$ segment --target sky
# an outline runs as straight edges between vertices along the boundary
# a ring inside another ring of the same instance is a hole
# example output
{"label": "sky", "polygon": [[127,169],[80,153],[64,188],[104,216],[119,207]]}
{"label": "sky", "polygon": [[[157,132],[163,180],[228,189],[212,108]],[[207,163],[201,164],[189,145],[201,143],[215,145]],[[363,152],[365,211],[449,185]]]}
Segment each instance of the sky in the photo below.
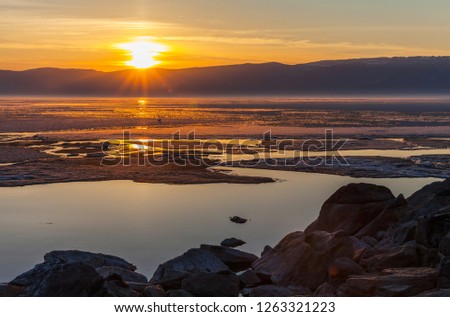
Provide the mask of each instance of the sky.
{"label": "sky", "polygon": [[248,63],[279,62],[289,64],[297,64],[321,60],[394,56],[415,56],[450,55],[450,1],[446,0],[227,0],[10,0],[0,0],[0,69],[20,70],[41,67],[84,68],[110,71],[131,67],[125,63],[132,57],[123,44],[138,41],[149,41],[165,48],[154,57],[160,68],[179,68]]}

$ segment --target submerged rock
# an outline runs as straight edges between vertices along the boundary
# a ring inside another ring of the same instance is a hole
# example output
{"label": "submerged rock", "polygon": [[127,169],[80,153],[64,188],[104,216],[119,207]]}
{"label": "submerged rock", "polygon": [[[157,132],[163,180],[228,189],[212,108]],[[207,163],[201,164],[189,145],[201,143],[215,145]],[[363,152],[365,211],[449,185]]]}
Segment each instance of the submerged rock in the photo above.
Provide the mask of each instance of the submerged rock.
{"label": "submerged rock", "polygon": [[247,222],[249,220],[247,219],[236,216],[234,216],[229,218],[231,222],[237,223],[239,224],[243,224]]}

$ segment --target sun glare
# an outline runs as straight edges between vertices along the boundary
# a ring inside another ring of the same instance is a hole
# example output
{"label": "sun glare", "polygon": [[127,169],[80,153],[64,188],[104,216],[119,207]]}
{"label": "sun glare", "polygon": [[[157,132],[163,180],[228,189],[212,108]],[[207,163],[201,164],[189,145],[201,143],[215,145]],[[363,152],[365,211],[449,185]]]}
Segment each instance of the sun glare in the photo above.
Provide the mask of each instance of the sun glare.
{"label": "sun glare", "polygon": [[144,69],[152,67],[161,63],[161,61],[158,61],[157,58],[161,52],[167,51],[167,49],[164,45],[146,40],[139,40],[134,42],[119,44],[118,47],[122,49],[127,51],[131,59],[125,62],[126,65],[134,67],[140,69]]}

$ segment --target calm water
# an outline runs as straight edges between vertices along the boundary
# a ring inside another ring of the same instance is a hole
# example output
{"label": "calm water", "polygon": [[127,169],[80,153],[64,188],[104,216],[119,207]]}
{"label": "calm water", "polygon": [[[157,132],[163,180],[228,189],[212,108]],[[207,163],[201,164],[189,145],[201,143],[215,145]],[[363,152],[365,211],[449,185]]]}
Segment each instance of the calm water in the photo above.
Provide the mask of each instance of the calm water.
{"label": "calm water", "polygon": [[[284,180],[273,184],[247,185],[224,184],[186,185],[143,184],[124,181],[54,184],[0,189],[0,281],[8,281],[41,261],[45,253],[57,249],[76,249],[118,255],[137,265],[140,272],[150,277],[158,264],[202,243],[218,244],[223,238],[236,237],[248,242],[242,249],[259,254],[265,245],[275,245],[286,233],[303,229],[316,218],[323,202],[340,186],[353,182],[368,182],[388,186],[396,196],[402,192],[405,196],[438,179],[354,179],[350,177],[304,173],[246,169],[233,169],[241,175],[262,175]],[[227,218],[234,215],[252,219],[242,226],[231,222]]]}

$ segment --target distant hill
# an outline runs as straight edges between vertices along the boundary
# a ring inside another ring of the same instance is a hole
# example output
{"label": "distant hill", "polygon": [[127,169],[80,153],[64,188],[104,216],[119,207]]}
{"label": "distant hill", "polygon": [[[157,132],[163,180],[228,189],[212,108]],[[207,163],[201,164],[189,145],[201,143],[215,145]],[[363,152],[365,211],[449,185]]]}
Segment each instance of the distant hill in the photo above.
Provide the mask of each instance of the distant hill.
{"label": "distant hill", "polygon": [[450,94],[450,57],[416,57],[400,58],[385,58],[326,61],[295,65],[288,65],[276,63],[252,64],[170,70],[166,69],[128,70],[109,72],[102,72],[93,70],[71,69],[43,68],[20,71],[0,70],[0,95],[65,95],[94,96],[199,96],[256,95],[261,96],[274,95],[361,94]]}

